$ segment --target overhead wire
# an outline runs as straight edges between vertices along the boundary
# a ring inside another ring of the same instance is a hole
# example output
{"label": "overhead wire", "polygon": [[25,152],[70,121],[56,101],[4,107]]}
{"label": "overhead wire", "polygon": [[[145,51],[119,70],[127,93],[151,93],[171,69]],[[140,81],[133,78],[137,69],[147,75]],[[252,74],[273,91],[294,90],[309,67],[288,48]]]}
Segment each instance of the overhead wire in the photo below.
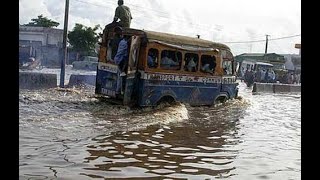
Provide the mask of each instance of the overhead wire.
{"label": "overhead wire", "polygon": [[[208,30],[212,29],[212,27],[207,25],[199,24],[195,24],[191,22],[183,20],[183,18],[179,20],[171,17],[165,16],[166,15],[171,15],[167,13],[149,8],[144,7],[128,3],[126,4],[137,8],[131,8],[132,10],[137,12],[138,13],[143,13],[142,11],[148,12],[146,11],[149,9],[151,11],[163,14],[164,15],[156,15],[159,17],[172,20],[180,23],[187,22],[187,24],[192,26],[196,29],[203,30],[209,31]],[[251,43],[264,42],[267,40],[265,39],[261,40],[257,40],[245,41],[226,41],[221,43],[235,44],[238,43],[238,44],[245,43]],[[108,8],[108,6],[94,3],[80,0],[72,0],[75,1],[83,3],[88,4],[99,7],[103,7]],[[291,38],[301,36],[301,34],[296,34],[298,35],[294,35],[276,38],[270,39],[268,39],[268,41],[272,41],[277,40]],[[104,3],[112,4],[113,5],[117,5],[117,3],[109,1],[104,1]],[[157,19],[163,22],[168,22],[161,19]],[[149,18],[146,16],[141,16],[144,18]],[[107,14],[111,15],[110,13]]]}
{"label": "overhead wire", "polygon": [[[250,43],[261,42],[265,42],[266,40],[266,39],[262,40],[258,40],[246,41],[241,41],[227,42],[221,42],[224,43]],[[268,39],[268,41],[278,40],[280,39],[284,39],[296,37],[301,36],[301,34],[297,34],[299,35],[294,35],[282,37],[270,39]]]}

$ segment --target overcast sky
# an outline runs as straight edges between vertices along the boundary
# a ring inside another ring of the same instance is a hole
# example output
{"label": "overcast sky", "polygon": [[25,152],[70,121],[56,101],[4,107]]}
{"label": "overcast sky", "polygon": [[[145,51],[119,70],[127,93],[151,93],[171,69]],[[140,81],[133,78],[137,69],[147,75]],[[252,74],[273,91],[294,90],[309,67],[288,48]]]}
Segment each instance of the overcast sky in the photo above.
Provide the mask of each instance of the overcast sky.
{"label": "overcast sky", "polygon": [[[301,42],[301,13],[301,0],[124,0],[124,4],[130,7],[133,18],[131,25],[132,28],[172,33],[194,37],[198,34],[203,39],[225,43],[229,46],[235,55],[246,53],[264,53],[266,34],[269,34],[268,53],[291,54],[298,54],[299,50],[293,47],[295,44]],[[92,27],[98,23],[103,27],[112,21],[117,4],[117,0],[69,0],[69,17],[68,30],[71,30],[77,22]],[[24,24],[29,22],[34,18],[41,14],[60,23],[59,28],[63,28],[65,0],[19,0],[19,23]],[[261,40],[261,42],[249,42]]]}

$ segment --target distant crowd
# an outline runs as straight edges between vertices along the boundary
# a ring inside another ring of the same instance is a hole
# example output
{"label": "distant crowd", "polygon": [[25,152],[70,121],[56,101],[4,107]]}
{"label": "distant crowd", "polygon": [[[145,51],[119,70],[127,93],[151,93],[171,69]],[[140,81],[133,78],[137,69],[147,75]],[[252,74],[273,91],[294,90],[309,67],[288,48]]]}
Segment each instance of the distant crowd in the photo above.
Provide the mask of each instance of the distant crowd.
{"label": "distant crowd", "polygon": [[280,82],[278,83],[289,84],[300,84],[301,82],[301,77],[300,79],[301,74],[287,71],[282,71],[276,72],[271,68],[266,69],[260,68],[257,71],[246,69],[245,73],[242,76],[244,81],[246,82],[250,82],[273,83]]}

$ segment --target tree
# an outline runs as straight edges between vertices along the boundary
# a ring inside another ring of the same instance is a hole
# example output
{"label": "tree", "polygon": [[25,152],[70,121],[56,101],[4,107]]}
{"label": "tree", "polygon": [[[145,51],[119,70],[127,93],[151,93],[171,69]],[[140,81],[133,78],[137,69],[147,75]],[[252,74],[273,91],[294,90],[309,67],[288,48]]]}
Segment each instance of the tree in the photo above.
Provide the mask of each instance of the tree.
{"label": "tree", "polygon": [[57,27],[60,23],[57,22],[49,19],[47,17],[43,17],[42,13],[41,15],[40,15],[36,18],[31,19],[32,22],[27,23],[29,24],[23,24],[26,26],[44,27],[49,27],[49,28],[53,27]]}
{"label": "tree", "polygon": [[80,53],[82,55],[87,55],[94,54],[95,52],[95,45],[98,41],[100,37],[100,34],[96,32],[100,27],[100,25],[97,25],[93,28],[84,26],[84,25],[76,23],[74,28],[73,29],[73,30],[68,33],[68,38],[69,42],[72,47],[73,50]]}

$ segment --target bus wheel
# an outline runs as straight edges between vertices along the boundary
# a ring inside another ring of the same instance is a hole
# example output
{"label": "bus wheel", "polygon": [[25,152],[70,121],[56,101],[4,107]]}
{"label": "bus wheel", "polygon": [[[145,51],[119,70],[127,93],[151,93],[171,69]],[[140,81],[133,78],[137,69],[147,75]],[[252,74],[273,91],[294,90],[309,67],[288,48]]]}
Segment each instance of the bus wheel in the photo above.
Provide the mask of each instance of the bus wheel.
{"label": "bus wheel", "polygon": [[158,107],[160,105],[165,105],[172,104],[176,101],[175,100],[173,97],[169,96],[165,96],[163,97],[156,103]]}
{"label": "bus wheel", "polygon": [[216,99],[214,102],[215,105],[220,103],[224,103],[229,99],[225,96],[220,96],[217,98]]}

